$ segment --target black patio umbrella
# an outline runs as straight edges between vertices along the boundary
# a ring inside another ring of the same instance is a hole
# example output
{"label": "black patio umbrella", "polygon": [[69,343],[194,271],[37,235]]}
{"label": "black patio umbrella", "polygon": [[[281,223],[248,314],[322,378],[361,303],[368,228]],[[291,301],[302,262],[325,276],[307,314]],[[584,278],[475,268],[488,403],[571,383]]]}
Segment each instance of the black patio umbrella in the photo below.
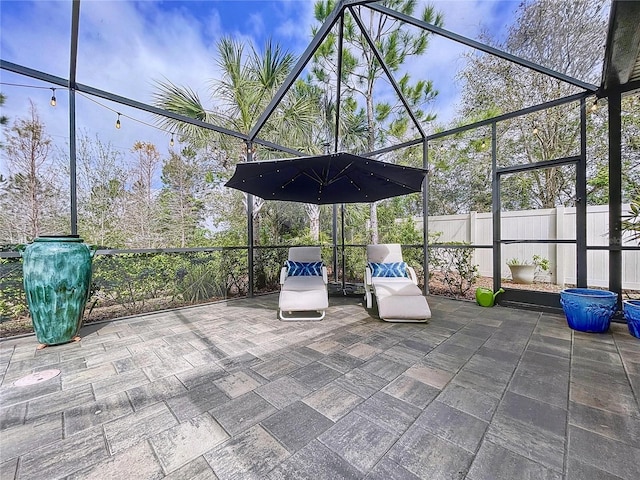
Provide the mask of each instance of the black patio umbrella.
{"label": "black patio umbrella", "polygon": [[275,160],[250,162],[237,164],[235,173],[225,185],[254,195],[264,199],[318,204],[369,203],[383,199],[421,191],[425,170],[383,162],[347,153],[336,153],[324,155]]}
{"label": "black patio umbrella", "polygon": [[[426,170],[383,162],[347,153],[336,153],[323,155],[274,160],[250,162],[237,164],[235,173],[225,186],[237,189],[264,199],[319,204],[335,204],[356,203],[369,203],[384,199],[416,192],[420,192]],[[342,255],[344,272],[344,208],[342,208]],[[341,289],[346,293],[344,275]]]}

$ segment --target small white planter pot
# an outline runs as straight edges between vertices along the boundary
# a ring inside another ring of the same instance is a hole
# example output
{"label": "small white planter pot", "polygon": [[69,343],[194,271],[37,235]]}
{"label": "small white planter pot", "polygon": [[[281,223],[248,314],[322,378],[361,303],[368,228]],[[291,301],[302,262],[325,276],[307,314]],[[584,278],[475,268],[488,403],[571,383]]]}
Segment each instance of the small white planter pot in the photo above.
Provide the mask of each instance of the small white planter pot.
{"label": "small white planter pot", "polygon": [[512,278],[514,283],[521,284],[529,284],[533,283],[536,267],[535,265],[508,265],[511,271]]}

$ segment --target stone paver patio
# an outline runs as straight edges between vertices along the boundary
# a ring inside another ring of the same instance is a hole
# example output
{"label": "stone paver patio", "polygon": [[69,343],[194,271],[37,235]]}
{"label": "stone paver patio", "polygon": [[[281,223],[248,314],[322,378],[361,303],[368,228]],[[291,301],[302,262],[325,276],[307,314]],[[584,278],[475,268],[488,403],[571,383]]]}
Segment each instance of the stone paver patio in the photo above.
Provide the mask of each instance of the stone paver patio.
{"label": "stone paver patio", "polygon": [[[372,317],[357,298],[331,298],[326,318],[320,322],[282,322],[276,319],[276,294],[136,317],[84,327],[81,342],[37,350],[34,336],[0,342],[0,479],[9,479],[315,479],[564,479],[640,479],[640,341],[629,335],[625,325],[615,323],[607,335],[583,334],[569,330],[563,316],[498,307],[483,308],[471,303],[429,296],[433,317],[429,324],[389,324]],[[51,369],[62,371],[57,377],[29,386],[13,385],[27,374]]]}

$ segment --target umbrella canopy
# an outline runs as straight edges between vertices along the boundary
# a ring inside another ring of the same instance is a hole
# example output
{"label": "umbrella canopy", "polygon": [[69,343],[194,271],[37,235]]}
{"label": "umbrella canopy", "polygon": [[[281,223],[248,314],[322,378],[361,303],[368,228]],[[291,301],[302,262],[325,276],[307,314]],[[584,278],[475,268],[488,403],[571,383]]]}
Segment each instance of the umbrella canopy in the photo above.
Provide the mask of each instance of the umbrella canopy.
{"label": "umbrella canopy", "polygon": [[421,187],[426,171],[422,169],[391,164],[347,153],[336,153],[324,155],[265,161],[250,162],[237,164],[235,173],[225,185],[254,195],[267,200],[277,200],[319,204],[358,203],[369,203],[383,199],[421,191]]}

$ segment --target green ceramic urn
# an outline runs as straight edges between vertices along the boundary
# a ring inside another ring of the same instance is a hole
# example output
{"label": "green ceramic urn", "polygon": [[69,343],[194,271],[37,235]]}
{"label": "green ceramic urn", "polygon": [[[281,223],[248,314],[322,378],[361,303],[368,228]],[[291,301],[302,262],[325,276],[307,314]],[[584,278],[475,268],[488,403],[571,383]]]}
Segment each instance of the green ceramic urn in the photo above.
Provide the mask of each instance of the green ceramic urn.
{"label": "green ceramic urn", "polygon": [[92,266],[92,251],[78,236],[43,236],[35,239],[33,243],[29,244],[22,254],[24,287],[34,328],[38,342],[44,345],[53,345],[65,343],[74,339],[80,328],[91,282]]}

